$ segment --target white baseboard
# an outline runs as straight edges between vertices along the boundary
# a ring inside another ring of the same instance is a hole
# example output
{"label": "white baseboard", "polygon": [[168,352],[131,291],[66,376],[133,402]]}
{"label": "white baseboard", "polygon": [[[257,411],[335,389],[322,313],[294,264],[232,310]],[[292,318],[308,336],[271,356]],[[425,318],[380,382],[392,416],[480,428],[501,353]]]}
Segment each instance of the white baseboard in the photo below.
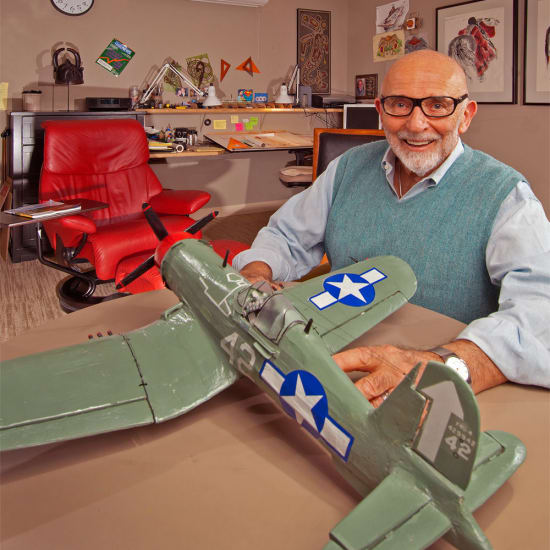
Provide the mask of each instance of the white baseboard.
{"label": "white baseboard", "polygon": [[192,214],[193,219],[199,219],[204,216],[215,210],[219,211],[218,217],[223,217],[233,215],[247,214],[251,213],[277,210],[281,205],[285,203],[287,199],[282,199],[278,200],[251,203],[217,206],[208,204],[208,206],[203,208]]}

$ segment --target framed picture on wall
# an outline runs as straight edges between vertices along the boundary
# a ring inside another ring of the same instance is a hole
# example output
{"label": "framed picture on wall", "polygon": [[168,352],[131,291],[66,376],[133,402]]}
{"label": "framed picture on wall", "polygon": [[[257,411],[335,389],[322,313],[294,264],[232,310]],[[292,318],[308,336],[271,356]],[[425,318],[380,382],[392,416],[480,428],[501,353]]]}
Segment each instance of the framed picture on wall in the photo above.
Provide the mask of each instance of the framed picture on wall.
{"label": "framed picture on wall", "polygon": [[297,62],[301,67],[301,84],[311,87],[313,93],[320,94],[329,94],[331,90],[331,34],[330,30],[331,12],[318,10],[297,9]]}
{"label": "framed picture on wall", "polygon": [[550,2],[546,0],[526,0],[525,4],[524,57],[523,103],[529,105],[545,105],[550,104]]}
{"label": "framed picture on wall", "polygon": [[355,80],[355,96],[356,100],[370,99],[374,99],[377,97],[378,87],[378,74],[366,74],[362,75],[356,75]]}
{"label": "framed picture on wall", "polygon": [[436,38],[437,50],[456,59],[463,68],[467,76],[470,97],[480,103],[517,103],[517,0],[475,0],[471,2],[436,8]]}

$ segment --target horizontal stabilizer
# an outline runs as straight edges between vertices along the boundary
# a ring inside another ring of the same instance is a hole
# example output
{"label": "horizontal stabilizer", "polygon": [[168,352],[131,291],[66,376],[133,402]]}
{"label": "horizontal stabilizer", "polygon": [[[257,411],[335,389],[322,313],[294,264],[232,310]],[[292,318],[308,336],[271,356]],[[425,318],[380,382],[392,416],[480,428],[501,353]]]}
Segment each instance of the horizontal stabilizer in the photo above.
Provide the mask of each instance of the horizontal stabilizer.
{"label": "horizontal stabilizer", "polygon": [[414,549],[424,548],[436,540],[451,527],[450,521],[440,512],[435,507],[429,496],[417,489],[407,473],[400,470],[396,470],[388,476],[345,518],[333,528],[330,534],[331,541],[324,549],[364,550],[371,549],[381,550]]}
{"label": "horizontal stabilizer", "polygon": [[406,262],[393,256],[382,256],[355,263],[345,268],[311,279],[282,291],[288,297],[305,319],[313,319],[313,325],[327,346],[331,354],[337,352],[401,307],[413,296],[416,290],[416,279],[412,270]]}
{"label": "horizontal stabilizer", "polygon": [[518,438],[511,434],[499,431],[482,432],[479,442],[479,446],[470,482],[465,493],[465,507],[472,512],[480,506],[505,483],[525,460],[526,454],[525,446]]}

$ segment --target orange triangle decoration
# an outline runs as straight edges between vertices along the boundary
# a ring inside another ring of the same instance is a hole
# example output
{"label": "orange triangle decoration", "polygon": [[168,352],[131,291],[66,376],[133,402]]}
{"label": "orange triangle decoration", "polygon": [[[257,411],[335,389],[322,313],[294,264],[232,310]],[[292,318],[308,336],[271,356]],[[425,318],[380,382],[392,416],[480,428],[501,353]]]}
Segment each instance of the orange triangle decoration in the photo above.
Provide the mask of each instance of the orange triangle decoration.
{"label": "orange triangle decoration", "polygon": [[221,67],[220,82],[223,81],[223,80],[227,73],[231,65],[231,64],[222,59],[221,60]]}
{"label": "orange triangle decoration", "polygon": [[237,67],[236,66],[236,70],[240,70],[248,72],[252,77],[254,73],[260,73],[259,69],[257,67],[254,63],[251,57],[247,59]]}
{"label": "orange triangle decoration", "polygon": [[231,137],[227,146],[228,149],[231,150],[236,149],[249,148],[249,146]]}

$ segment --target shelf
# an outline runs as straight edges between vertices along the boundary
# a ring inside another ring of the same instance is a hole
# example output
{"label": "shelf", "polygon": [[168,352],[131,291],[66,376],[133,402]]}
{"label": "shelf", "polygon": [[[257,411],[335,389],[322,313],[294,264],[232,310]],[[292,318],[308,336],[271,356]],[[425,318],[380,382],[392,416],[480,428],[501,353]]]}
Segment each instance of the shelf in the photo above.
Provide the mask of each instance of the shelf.
{"label": "shelf", "polygon": [[266,108],[202,108],[198,109],[190,108],[184,109],[168,108],[164,109],[136,109],[135,112],[139,112],[147,114],[157,114],[161,115],[170,114],[196,115],[235,114],[248,114],[252,113],[267,114],[298,114],[333,113],[343,113],[343,108],[330,108],[326,109],[320,108]]}
{"label": "shelf", "polygon": [[170,152],[150,152],[149,158],[152,159],[177,158],[191,157],[212,156],[218,156],[223,154],[227,151],[220,149],[218,150],[208,150],[202,151],[198,150],[194,151],[186,151],[178,153]]}

